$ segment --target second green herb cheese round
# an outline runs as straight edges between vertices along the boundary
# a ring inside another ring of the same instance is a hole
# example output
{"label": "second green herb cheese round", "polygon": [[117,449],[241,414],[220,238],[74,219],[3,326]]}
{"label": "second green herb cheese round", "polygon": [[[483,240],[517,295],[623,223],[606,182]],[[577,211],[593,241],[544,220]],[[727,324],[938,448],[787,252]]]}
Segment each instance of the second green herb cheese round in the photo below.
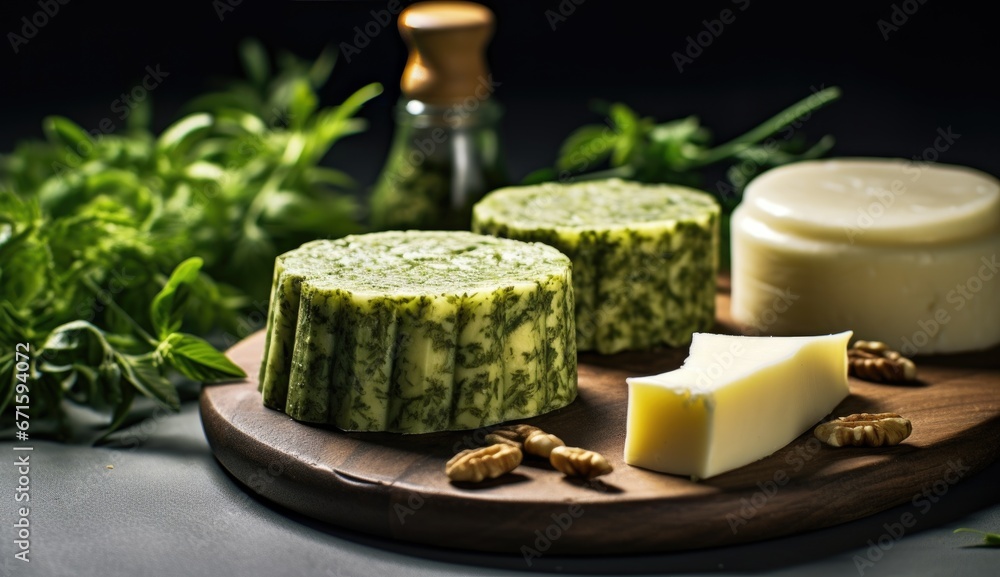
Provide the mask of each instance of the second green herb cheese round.
{"label": "second green herb cheese round", "polygon": [[546,243],[558,249],[572,259],[578,349],[609,353],[650,348],[658,345],[679,346],[689,343],[694,332],[710,330],[714,324],[718,242],[719,205],[710,195],[693,189],[669,185],[651,185],[612,179],[564,184],[553,183],[501,189],[491,193],[473,208],[473,231],[502,237]]}
{"label": "second green herb cheese round", "polygon": [[311,242],[277,257],[260,385],[263,403],[301,421],[331,424],[345,430],[414,433],[473,428],[538,415],[567,405],[577,397],[577,378],[570,260],[552,247],[462,232],[396,231]]}

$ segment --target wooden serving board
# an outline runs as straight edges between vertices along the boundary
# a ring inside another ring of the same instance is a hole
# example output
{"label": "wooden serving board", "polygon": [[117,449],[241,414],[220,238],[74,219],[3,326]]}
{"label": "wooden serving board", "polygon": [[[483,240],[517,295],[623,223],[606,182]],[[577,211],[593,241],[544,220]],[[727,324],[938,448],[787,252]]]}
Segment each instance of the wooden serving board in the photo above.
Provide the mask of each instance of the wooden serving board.
{"label": "wooden serving board", "polygon": [[[308,516],[362,532],[438,546],[495,552],[577,554],[650,552],[711,547],[799,533],[856,519],[945,489],[1000,457],[1000,348],[979,354],[917,359],[921,382],[911,386],[876,385],[851,378],[851,395],[833,412],[838,415],[862,412],[897,412],[912,420],[913,433],[901,446],[877,449],[835,449],[821,445],[809,432],[767,459],[701,482],[632,467],[623,463],[627,397],[625,377],[658,373],[680,366],[687,349],[667,349],[646,353],[580,356],[578,400],[565,408],[528,421],[572,444],[604,453],[616,470],[590,484],[561,476],[545,462],[528,459],[513,473],[479,485],[453,484],[444,476],[443,465],[456,451],[482,442],[483,430],[409,436],[375,433],[351,433],[299,423],[261,405],[256,378],[265,339],[262,331],[231,348],[229,356],[252,376],[242,383],[205,387],[200,401],[204,428],[216,457],[235,477],[261,496]],[[729,300],[723,285],[718,303],[721,316],[728,316]],[[734,330],[723,317],[719,331]]]}

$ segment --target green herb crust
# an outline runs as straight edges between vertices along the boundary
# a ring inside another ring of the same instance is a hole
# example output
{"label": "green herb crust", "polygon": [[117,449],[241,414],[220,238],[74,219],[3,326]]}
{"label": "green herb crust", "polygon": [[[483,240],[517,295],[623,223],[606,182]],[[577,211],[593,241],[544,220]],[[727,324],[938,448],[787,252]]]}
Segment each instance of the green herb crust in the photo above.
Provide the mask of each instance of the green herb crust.
{"label": "green herb crust", "polygon": [[461,232],[397,231],[345,237],[335,241],[315,241],[277,257],[260,382],[263,404],[302,421],[331,424],[345,430],[414,433],[473,428],[541,414],[569,404],[577,395],[576,347],[570,260],[551,247]]}
{"label": "green herb crust", "polygon": [[473,231],[500,237],[545,243],[558,249],[572,260],[578,350],[593,350],[606,354],[627,350],[646,349],[661,345],[680,346],[690,342],[692,333],[713,328],[715,315],[715,281],[718,265],[719,205],[706,193],[674,185],[649,185],[612,179],[565,184],[548,184],[500,189],[488,195],[473,208]]}

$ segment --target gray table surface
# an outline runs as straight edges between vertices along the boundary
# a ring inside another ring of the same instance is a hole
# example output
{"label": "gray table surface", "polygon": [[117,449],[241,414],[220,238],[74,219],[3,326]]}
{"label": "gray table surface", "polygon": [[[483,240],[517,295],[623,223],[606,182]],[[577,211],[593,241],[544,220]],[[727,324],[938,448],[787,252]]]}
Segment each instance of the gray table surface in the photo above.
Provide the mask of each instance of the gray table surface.
{"label": "gray table surface", "polygon": [[[644,556],[576,558],[540,557],[529,568],[521,556],[488,555],[416,546],[362,535],[316,522],[256,498],[230,476],[213,457],[202,430],[197,402],[189,401],[178,415],[154,412],[118,436],[115,443],[100,447],[58,444],[44,441],[11,442],[6,434],[0,489],[0,571],[5,576],[45,576],[234,575],[247,576],[316,575],[325,577],[384,576],[514,575],[526,571],[558,572],[562,574],[746,574],[865,576],[900,575],[1000,575],[1000,548],[979,547],[975,536],[951,534],[954,528],[967,526],[1000,531],[1000,462],[949,487],[936,503],[918,500],[848,524],[796,536],[728,548]],[[14,559],[16,508],[26,504],[14,502],[17,478],[14,446],[30,445],[30,563]],[[897,540],[888,531],[908,514],[916,520]]]}

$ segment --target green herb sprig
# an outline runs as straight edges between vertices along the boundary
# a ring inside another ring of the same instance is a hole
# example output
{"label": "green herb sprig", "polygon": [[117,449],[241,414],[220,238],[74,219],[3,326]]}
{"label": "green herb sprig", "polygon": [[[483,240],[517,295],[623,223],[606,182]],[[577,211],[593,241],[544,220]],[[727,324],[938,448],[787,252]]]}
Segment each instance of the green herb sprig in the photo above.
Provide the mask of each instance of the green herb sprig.
{"label": "green herb sprig", "polygon": [[239,51],[248,79],[192,100],[183,116],[157,135],[148,128],[151,115],[148,99],[130,112],[127,128],[120,133],[93,135],[65,117],[51,116],[43,121],[45,140],[20,143],[11,154],[0,156],[0,429],[11,421],[7,408],[15,393],[13,352],[17,343],[28,343],[32,351],[30,406],[33,432],[51,429],[58,438],[72,434],[70,403],[104,414],[108,432],[125,422],[136,395],[150,397],[165,407],[178,408],[177,377],[209,382],[243,375],[202,337],[237,332],[245,310],[266,308],[275,255],[315,237],[338,237],[359,230],[353,182],[345,173],[320,164],[332,145],[366,127],[355,115],[363,104],[381,92],[378,83],[363,87],[337,106],[320,107],[318,91],[332,73],[335,52],[326,51],[311,65],[285,53],[274,67],[261,45],[248,40]]}
{"label": "green herb sprig", "polygon": [[[658,123],[650,117],[641,117],[624,103],[613,103],[598,110],[606,113],[606,124],[585,125],[572,132],[562,144],[554,167],[540,169],[525,176],[524,185],[550,181],[569,181],[620,178],[652,183],[669,183],[705,189],[716,197],[722,208],[720,254],[721,269],[729,268],[729,216],[741,200],[743,188],[757,175],[773,167],[797,161],[819,158],[828,152],[836,142],[829,134],[809,146],[798,129],[813,113],[841,97],[839,87],[828,87],[816,91],[745,133],[725,143],[711,146],[712,133],[694,116]],[[705,170],[711,166],[728,163],[725,182],[720,180],[714,187],[704,187]]]}
{"label": "green herb sprig", "polygon": [[[735,163],[726,171],[731,182],[718,192],[725,205],[734,205],[743,186],[756,174],[774,166],[790,162],[820,157],[832,148],[835,140],[829,134],[810,146],[794,130],[814,112],[839,98],[841,93],[838,87],[828,87],[817,91],[782,111],[751,130],[723,144],[711,146],[712,133],[694,116],[658,123],[650,117],[641,117],[624,103],[614,103],[600,110],[607,113],[607,124],[585,125],[572,132],[562,144],[555,166],[533,172],[525,178],[525,184],[555,180],[587,180],[616,177],[641,181],[671,183],[697,187],[702,185],[704,168],[721,163]],[[767,141],[781,132],[783,137]]]}
{"label": "green herb sprig", "polygon": [[[246,377],[245,372],[201,337],[179,332],[191,287],[197,282],[202,260],[194,256],[179,264],[151,303],[149,315],[156,336],[149,333],[124,310],[116,308],[117,314],[132,326],[132,330],[110,333],[85,320],[74,320],[54,328],[37,351],[31,386],[32,392],[41,392],[50,398],[49,408],[59,406],[64,399],[96,409],[109,409],[112,415],[107,434],[118,428],[128,415],[137,391],[170,409],[179,410],[180,400],[176,388],[166,377],[169,369],[174,369],[184,376],[195,381],[212,382]],[[0,359],[0,366],[5,365],[5,359]]]}
{"label": "green herb sprig", "polygon": [[982,545],[992,547],[1000,547],[1000,533],[992,533],[980,530],[968,528],[960,528],[954,530],[953,533],[975,533],[983,536]]}

